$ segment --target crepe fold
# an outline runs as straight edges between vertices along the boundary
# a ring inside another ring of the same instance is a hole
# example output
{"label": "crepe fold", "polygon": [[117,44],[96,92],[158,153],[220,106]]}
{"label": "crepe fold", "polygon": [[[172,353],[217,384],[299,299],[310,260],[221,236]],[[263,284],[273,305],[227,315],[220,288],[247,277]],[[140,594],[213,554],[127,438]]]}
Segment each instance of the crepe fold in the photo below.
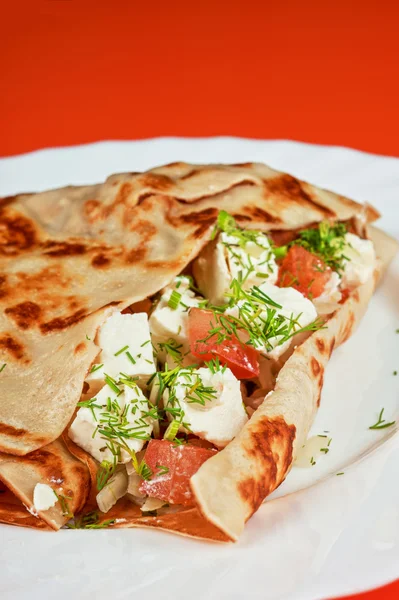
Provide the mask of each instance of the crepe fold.
{"label": "crepe fold", "polygon": [[[196,166],[176,162],[147,172],[112,175],[104,184],[62,189],[1,199],[0,204],[0,300],[2,307],[0,326],[0,362],[7,365],[0,374],[4,396],[0,406],[0,478],[31,509],[33,482],[49,480],[47,469],[54,453],[66,467],[65,477],[79,510],[90,498],[90,467],[84,457],[72,454],[60,437],[75,411],[86,373],[99,351],[93,340],[98,328],[112,310],[120,310],[159,291],[189,264],[210,238],[219,210],[228,210],[242,227],[264,230],[295,230],[326,219],[345,221],[354,220],[363,225],[379,217],[376,210],[258,164]],[[126,501],[119,501],[112,511],[118,514],[116,526],[151,526],[211,539],[236,539],[247,520],[269,493],[281,483],[291,466],[298,446],[306,437],[319,401],[325,367],[332,349],[349,337],[364,313],[377,280],[396,251],[396,242],[372,227],[380,267],[375,279],[358,288],[329,320],[326,328],[313,334],[295,350],[279,374],[277,384],[237,438],[200,468],[191,481],[198,507],[161,517],[141,517],[134,506],[127,512]],[[51,528],[59,528],[66,520],[57,507],[58,515],[39,515]],[[4,519],[4,494],[0,494],[0,521]],[[48,459],[32,460],[49,450]],[[15,513],[22,508],[14,501]],[[32,525],[29,514],[24,524]]]}

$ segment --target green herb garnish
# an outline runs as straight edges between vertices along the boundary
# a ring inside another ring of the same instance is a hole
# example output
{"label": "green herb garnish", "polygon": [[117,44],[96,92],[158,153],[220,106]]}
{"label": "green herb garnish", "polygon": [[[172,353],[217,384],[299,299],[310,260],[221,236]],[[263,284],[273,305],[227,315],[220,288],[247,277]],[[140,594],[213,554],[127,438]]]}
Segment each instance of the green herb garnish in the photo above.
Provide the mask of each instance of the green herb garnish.
{"label": "green herb garnish", "polygon": [[183,345],[178,343],[177,341],[171,338],[166,342],[162,342],[158,344],[159,350],[161,351],[165,351],[175,362],[180,364],[182,361],[182,351]]}
{"label": "green herb garnish", "polygon": [[123,353],[124,352],[129,349],[129,346],[127,345],[125,346],[116,352],[114,355],[116,357]]}
{"label": "green herb garnish", "polygon": [[129,351],[126,351],[126,355],[132,364],[136,364],[136,361],[130,353]]}
{"label": "green herb garnish", "polygon": [[397,421],[390,422],[386,422],[383,418],[384,408],[382,408],[379,414],[378,421],[373,425],[369,427],[370,430],[383,429],[391,426],[395,424],[396,422]]}
{"label": "green herb garnish", "polygon": [[169,472],[169,468],[163,465],[161,465],[157,464],[156,466],[158,470],[159,471],[155,474],[158,476],[160,476],[168,473]]}
{"label": "green herb garnish", "polygon": [[273,252],[275,257],[277,260],[282,259],[287,255],[288,251],[288,246],[286,245],[282,246],[280,246],[278,247],[274,246],[273,248]]}
{"label": "green herb garnish", "polygon": [[74,517],[73,521],[66,524],[66,527],[70,529],[100,529],[109,527],[115,523],[115,519],[110,519],[100,522],[100,518],[97,511],[92,511],[78,517]]}
{"label": "green herb garnish", "polygon": [[164,439],[170,441],[174,441],[179,430],[180,426],[180,422],[176,420],[173,420],[169,425],[164,434]]}
{"label": "green herb garnish", "polygon": [[146,464],[144,458],[139,464],[136,453],[133,450],[129,453],[131,454],[132,462],[134,468],[137,474],[145,480],[149,480],[152,476],[153,475],[152,471],[148,465]]}
{"label": "green herb garnish", "polygon": [[118,386],[116,380],[107,374],[104,374],[104,379],[106,384],[118,395],[122,393],[122,391]]}
{"label": "green herb garnish", "polygon": [[71,510],[70,511],[68,500],[72,500],[72,496],[68,496],[58,493],[53,489],[53,491],[56,497],[60,504],[62,512],[62,515],[66,517],[71,518],[74,516]]}
{"label": "green herb garnish", "polygon": [[338,272],[342,271],[344,267],[345,261],[350,260],[342,253],[347,245],[345,236],[347,232],[347,228],[345,224],[341,223],[331,224],[327,221],[323,221],[315,228],[311,228],[300,231],[297,238],[290,243],[288,247],[295,245],[299,245],[303,247],[307,250],[320,257],[326,265]]}
{"label": "green herb garnish", "polygon": [[113,463],[107,460],[103,460],[100,464],[100,466],[97,472],[97,490],[100,491],[103,489],[116,470],[117,464],[116,455],[114,458]]}
{"label": "green herb garnish", "polygon": [[171,309],[176,310],[178,307],[181,301],[182,295],[178,292],[175,290],[173,290],[169,299],[168,304],[168,305]]}

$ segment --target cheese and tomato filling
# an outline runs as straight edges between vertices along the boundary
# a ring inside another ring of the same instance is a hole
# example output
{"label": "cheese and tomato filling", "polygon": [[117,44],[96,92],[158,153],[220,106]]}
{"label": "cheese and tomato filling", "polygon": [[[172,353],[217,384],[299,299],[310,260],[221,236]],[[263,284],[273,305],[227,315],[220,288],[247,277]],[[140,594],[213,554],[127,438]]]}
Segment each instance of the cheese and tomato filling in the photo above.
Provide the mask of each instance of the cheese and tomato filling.
{"label": "cheese and tomato filling", "polygon": [[[278,287],[265,282],[259,287],[260,297],[264,297],[264,302],[248,302],[244,299],[238,301],[237,305],[227,309],[225,314],[240,319],[244,318],[251,321],[251,342],[255,349],[265,356],[275,359],[279,358],[291,345],[293,336],[303,328],[314,322],[317,318],[317,312],[312,302],[293,287]],[[248,335],[245,331],[239,334],[245,343],[248,339]]]}
{"label": "cheese and tomato filling", "polygon": [[356,235],[351,233],[346,233],[345,238],[345,245],[342,253],[346,258],[343,269],[342,278],[342,286],[346,288],[352,289],[364,283],[372,277],[376,264],[376,255],[373,243],[369,240],[363,239]]}
{"label": "cheese and tomato filling", "polygon": [[189,354],[188,331],[188,316],[190,308],[199,306],[204,303],[204,298],[196,295],[190,288],[191,280],[187,277],[181,276],[175,278],[174,282],[165,289],[149,320],[152,343],[156,351],[158,360],[164,363],[168,362],[169,367],[173,368],[177,365],[184,365],[193,364],[193,357]]}
{"label": "cheese and tomato filling", "polygon": [[255,285],[259,285],[266,280],[271,283],[275,283],[278,275],[278,267],[268,237],[260,232],[245,232],[235,227],[226,232],[222,231],[215,242],[209,244],[194,263],[193,271],[199,288],[210,302],[215,305],[221,305],[227,302],[232,279],[240,279],[244,288],[248,289]]}
{"label": "cheese and tomato filling", "polygon": [[[319,314],[326,314],[336,309],[342,298],[342,290],[347,289],[351,290],[364,283],[372,276],[376,263],[375,250],[372,241],[363,239],[352,233],[343,233],[342,226],[331,227],[321,224],[318,229],[304,230],[301,234],[306,241],[300,238],[298,242],[294,241],[280,264],[278,285],[282,287],[292,287],[314,302]],[[335,238],[332,233],[323,240],[323,232],[334,232],[335,228],[341,232]],[[301,246],[304,242],[306,247]]]}
{"label": "cheese and tomato filling", "polygon": [[[206,298],[198,295],[190,277],[181,275],[165,288],[149,319],[145,313],[127,314],[113,313],[102,326],[97,337],[101,352],[86,381],[103,385],[98,394],[82,402],[69,431],[70,438],[105,466],[97,502],[104,512],[129,490],[149,510],[144,497],[157,498],[161,506],[164,502],[191,505],[193,501],[189,480],[204,461],[212,457],[217,450],[209,445],[222,449],[237,436],[248,420],[242,397],[240,379],[260,380],[259,360],[275,365],[285,360],[284,355],[300,332],[316,330],[322,325],[316,315],[331,313],[342,299],[342,289],[353,289],[372,276],[376,260],[373,243],[346,231],[345,225],[324,223],[299,233],[299,237],[279,252],[272,248],[266,235],[258,231],[240,230],[231,216],[222,211],[219,215],[216,238],[207,245],[193,265],[197,285]],[[53,506],[57,499],[50,486],[35,487],[37,509]],[[138,385],[145,379],[154,381],[149,402]],[[156,374],[154,354],[164,369]],[[129,469],[116,469],[117,463],[125,463]],[[138,460],[136,451],[145,455]]]}
{"label": "cheese and tomato filling", "polygon": [[144,460],[149,469],[151,475],[141,483],[139,490],[142,494],[157,498],[169,503],[189,506],[194,504],[193,495],[189,483],[191,478],[198,470],[204,462],[216,454],[216,450],[186,444],[178,445],[167,440],[157,440],[153,439],[149,442],[144,456]]}
{"label": "cheese and tomato filling", "polygon": [[247,421],[248,417],[243,404],[239,380],[234,376],[230,369],[217,367],[213,368],[203,367],[198,369],[181,369],[177,375],[170,388],[166,389],[163,396],[164,406],[170,420],[178,420],[182,423],[180,429],[193,433],[197,436],[208,441],[221,448],[227,445],[240,431]]}
{"label": "cheese and tomato filling", "polygon": [[90,386],[103,384],[105,375],[117,379],[121,373],[133,377],[137,377],[141,382],[145,382],[156,370],[154,359],[147,314],[146,313],[124,314],[115,311],[101,327],[97,335],[97,342],[101,349],[97,362],[92,366],[86,379]]}
{"label": "cheese and tomato filling", "polygon": [[150,438],[153,428],[153,418],[148,401],[141,390],[134,381],[124,380],[125,384],[110,380],[99,392],[98,394],[89,400],[82,402],[68,433],[70,438],[78,445],[100,462],[104,460],[112,462],[117,458],[117,462],[125,463],[131,460],[131,451],[138,452]]}

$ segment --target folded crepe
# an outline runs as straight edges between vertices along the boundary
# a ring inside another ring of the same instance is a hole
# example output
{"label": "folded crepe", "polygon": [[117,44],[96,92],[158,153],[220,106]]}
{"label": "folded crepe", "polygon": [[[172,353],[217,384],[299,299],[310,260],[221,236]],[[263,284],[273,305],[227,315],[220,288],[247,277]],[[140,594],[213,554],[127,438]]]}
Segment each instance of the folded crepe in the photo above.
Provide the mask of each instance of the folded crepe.
{"label": "folded crepe", "polygon": [[[327,220],[353,222],[362,228],[379,217],[376,210],[258,164],[192,166],[184,163],[175,163],[143,173],[115,174],[99,185],[66,188],[35,194],[25,194],[0,200],[0,248],[1,254],[0,301],[2,305],[0,328],[0,364],[5,364],[0,374],[4,393],[0,408],[0,478],[10,491],[0,494],[0,521],[57,530],[92,501],[95,471],[91,457],[62,435],[74,414],[88,370],[99,351],[94,341],[97,331],[114,309],[122,310],[155,294],[171,282],[200,252],[211,237],[219,211],[227,210],[243,228],[283,232],[303,228]],[[281,370],[275,387],[232,443],[204,463],[190,481],[197,507],[159,516],[141,516],[140,509],[123,499],[98,521],[114,519],[114,527],[148,526],[215,540],[236,540],[248,519],[272,491],[284,480],[311,426],[319,402],[325,368],[333,349],[349,337],[365,312],[375,286],[396,251],[396,242],[372,226],[369,230],[379,260],[373,277],[358,287],[328,319],[326,328],[315,332],[296,348]],[[25,512],[18,499],[34,514],[33,491],[37,483],[55,482],[60,495],[69,498],[67,511],[63,502],[37,516]]]}

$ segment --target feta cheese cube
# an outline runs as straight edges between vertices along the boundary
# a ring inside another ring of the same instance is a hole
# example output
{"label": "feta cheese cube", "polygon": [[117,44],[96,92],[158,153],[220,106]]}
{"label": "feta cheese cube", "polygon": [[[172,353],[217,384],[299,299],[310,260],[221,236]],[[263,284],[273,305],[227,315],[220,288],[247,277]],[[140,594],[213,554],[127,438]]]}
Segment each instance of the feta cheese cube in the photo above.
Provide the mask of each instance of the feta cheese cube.
{"label": "feta cheese cube", "polygon": [[51,508],[55,505],[58,500],[56,495],[52,487],[46,484],[38,483],[35,487],[33,493],[33,500],[34,508],[38,511],[45,511]]}
{"label": "feta cheese cube", "polygon": [[[240,431],[247,421],[248,417],[243,404],[240,386],[240,382],[227,367],[214,372],[204,367],[194,370],[182,369],[173,384],[172,391],[168,390],[164,391],[164,405],[166,409],[179,407],[184,414],[182,421],[187,428],[197,436],[210,442],[221,448],[227,445]],[[171,420],[178,417],[168,415]]]}
{"label": "feta cheese cube", "polygon": [[[272,301],[280,306],[280,308],[272,306],[269,307],[276,311],[275,316],[281,315],[293,324],[292,330],[293,332],[308,325],[317,319],[317,312],[312,302],[295,289],[289,287],[281,288],[266,282],[259,286],[261,291],[269,297]],[[292,338],[282,342],[284,336],[281,335],[269,338],[267,348],[262,339],[255,347],[264,355],[273,359],[278,359],[291,346]],[[265,322],[268,318],[266,305],[264,305],[264,309],[254,321],[259,327],[263,328]],[[226,310],[226,314],[231,315],[235,317],[239,317],[239,308],[244,305],[244,301],[239,301],[238,305]],[[254,303],[254,310],[258,310],[262,305]]]}
{"label": "feta cheese cube", "polygon": [[312,300],[315,307],[319,315],[328,314],[332,312],[338,308],[338,304],[342,297],[342,295],[339,287],[341,283],[341,279],[339,275],[334,270],[325,286],[322,294]]}
{"label": "feta cheese cube", "polygon": [[232,280],[242,277],[244,289],[248,289],[265,281],[274,284],[278,276],[278,267],[268,237],[260,232],[255,241],[248,241],[243,245],[238,237],[221,232],[217,242],[211,242],[204,250],[194,264],[194,273],[199,287],[212,304],[220,305],[225,303],[228,299],[227,295]]}
{"label": "feta cheese cube", "polygon": [[[157,354],[157,359],[163,362],[167,361],[170,368],[179,364],[192,364],[195,359],[189,354],[188,323],[188,316],[189,308],[194,307],[198,307],[204,300],[202,297],[196,296],[194,292],[189,289],[190,280],[183,276],[177,278],[173,284],[166,288],[157,306],[150,316],[149,323],[152,342]],[[178,362],[163,349],[158,345],[170,342],[171,339],[176,343],[174,344],[181,356]],[[182,295],[176,308],[173,308],[168,304],[174,290]],[[181,281],[181,285],[176,286],[176,281]]]}
{"label": "feta cheese cube", "polygon": [[376,256],[374,246],[371,240],[362,239],[358,236],[349,232],[345,236],[346,244],[342,250],[342,254],[349,259],[343,262],[342,286],[345,288],[354,288],[366,282],[373,274],[376,263]]}
{"label": "feta cheese cube", "polygon": [[120,386],[120,394],[106,384],[95,397],[87,401],[87,406],[80,407],[68,433],[69,437],[78,445],[100,462],[105,459],[111,462],[114,460],[114,455],[107,445],[113,443],[117,448],[121,448],[120,455],[120,462],[125,463],[131,460],[130,453],[122,447],[127,446],[130,450],[139,451],[143,448],[144,444],[150,437],[153,427],[153,418],[147,414],[150,409],[147,399],[138,386],[133,383],[129,385]]}
{"label": "feta cheese cube", "polygon": [[156,371],[154,360],[147,314],[146,313],[124,314],[116,311],[107,319],[98,332],[97,342],[101,349],[97,364],[93,365],[91,370],[86,378],[90,385],[104,381],[104,375],[107,374],[116,379],[122,373],[145,380]]}

